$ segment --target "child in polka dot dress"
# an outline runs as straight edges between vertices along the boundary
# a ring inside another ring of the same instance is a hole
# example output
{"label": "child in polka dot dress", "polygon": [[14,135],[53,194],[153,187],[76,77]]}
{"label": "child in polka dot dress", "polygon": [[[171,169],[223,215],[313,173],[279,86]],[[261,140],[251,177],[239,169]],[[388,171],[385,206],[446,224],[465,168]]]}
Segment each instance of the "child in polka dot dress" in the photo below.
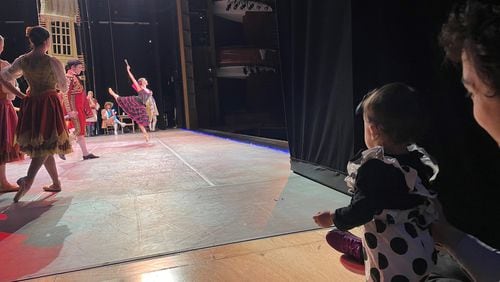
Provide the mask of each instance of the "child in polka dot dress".
{"label": "child in polka dot dress", "polygon": [[421,123],[422,115],[416,92],[405,84],[399,83],[392,83],[368,93],[358,107],[357,112],[363,112],[365,143],[368,149],[356,155],[348,164],[346,182],[354,194],[349,206],[338,209],[334,212],[321,212],[314,216],[315,223],[323,227],[334,225],[340,230],[348,230],[359,226],[363,228],[362,242],[365,265],[365,276],[368,281],[418,281],[425,279],[436,262],[437,254],[434,248],[434,243],[429,231],[430,224],[437,219],[437,213],[430,199],[436,196],[433,192],[428,190],[430,180],[436,176],[438,169],[424,150],[412,144],[421,132]]}

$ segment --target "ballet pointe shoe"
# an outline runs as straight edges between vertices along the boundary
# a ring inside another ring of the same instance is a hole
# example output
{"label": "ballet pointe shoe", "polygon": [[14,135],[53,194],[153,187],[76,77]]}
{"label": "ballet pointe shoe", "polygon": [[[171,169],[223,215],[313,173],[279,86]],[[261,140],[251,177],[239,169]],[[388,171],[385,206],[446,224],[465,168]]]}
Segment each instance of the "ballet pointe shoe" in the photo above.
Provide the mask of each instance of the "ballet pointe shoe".
{"label": "ballet pointe shoe", "polygon": [[26,180],[26,177],[22,177],[17,180],[17,184],[19,185],[19,190],[16,194],[13,201],[16,203],[30,190],[31,186],[30,184],[28,187],[28,184]]}
{"label": "ballet pointe shoe", "polygon": [[83,156],[83,160],[87,160],[99,158],[99,156],[97,156],[91,153],[87,154],[89,155]]}

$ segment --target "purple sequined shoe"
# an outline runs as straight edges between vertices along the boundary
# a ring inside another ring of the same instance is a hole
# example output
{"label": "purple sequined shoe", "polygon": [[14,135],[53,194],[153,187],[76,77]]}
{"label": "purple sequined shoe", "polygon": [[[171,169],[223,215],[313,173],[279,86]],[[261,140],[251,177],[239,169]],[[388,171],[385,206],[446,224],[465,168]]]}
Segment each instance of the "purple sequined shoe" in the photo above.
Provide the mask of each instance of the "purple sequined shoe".
{"label": "purple sequined shoe", "polygon": [[347,231],[342,231],[337,229],[333,229],[327,233],[326,238],[329,245],[336,250],[340,252],[350,256],[356,261],[362,264],[363,263],[362,248],[362,242],[360,238]]}

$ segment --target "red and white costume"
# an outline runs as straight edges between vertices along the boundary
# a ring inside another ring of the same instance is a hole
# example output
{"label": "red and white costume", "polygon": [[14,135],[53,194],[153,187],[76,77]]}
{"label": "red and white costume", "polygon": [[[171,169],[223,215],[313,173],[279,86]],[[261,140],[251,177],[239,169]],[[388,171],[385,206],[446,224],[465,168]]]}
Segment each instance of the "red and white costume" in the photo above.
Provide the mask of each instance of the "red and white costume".
{"label": "red and white costume", "polygon": [[[4,164],[8,162],[11,162],[19,160],[23,158],[23,154],[19,150],[19,145],[14,143],[15,137],[16,127],[18,120],[17,115],[11,101],[15,99],[15,95],[11,93],[0,83],[0,164]],[[2,68],[10,66],[8,62],[0,60],[0,72]]]}
{"label": "red and white costume", "polygon": [[68,87],[68,91],[62,94],[62,98],[64,109],[66,114],[75,110],[78,114],[70,119],[68,123],[68,128],[73,128],[76,130],[74,132],[75,136],[85,136],[86,119],[92,115],[91,110],[86,98],[85,90],[79,79],[74,75],[66,74],[66,76]]}
{"label": "red and white costume", "polygon": [[26,98],[23,99],[16,131],[16,141],[19,146],[21,151],[27,154],[33,158],[47,156],[55,154],[67,154],[72,152],[71,146],[66,126],[64,123],[64,116],[60,101],[56,89],[66,90],[66,82],[64,79],[64,73],[58,71],[56,66],[61,64],[58,60],[47,55],[34,58],[26,55],[22,55],[14,61],[12,65],[3,69],[0,74],[4,80],[13,80],[18,78],[24,76],[29,85],[29,90]]}

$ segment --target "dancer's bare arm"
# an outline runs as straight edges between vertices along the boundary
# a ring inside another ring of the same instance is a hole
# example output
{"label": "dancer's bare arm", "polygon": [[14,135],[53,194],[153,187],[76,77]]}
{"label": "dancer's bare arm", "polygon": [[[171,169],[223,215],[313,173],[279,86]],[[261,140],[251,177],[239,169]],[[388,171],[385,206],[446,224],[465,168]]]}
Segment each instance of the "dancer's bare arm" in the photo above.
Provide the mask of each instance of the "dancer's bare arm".
{"label": "dancer's bare arm", "polygon": [[128,65],[126,66],[127,72],[130,78],[131,79],[134,86],[134,89],[138,90],[139,88],[140,90],[140,87],[137,81],[131,71],[131,69],[130,65],[126,64]]}

